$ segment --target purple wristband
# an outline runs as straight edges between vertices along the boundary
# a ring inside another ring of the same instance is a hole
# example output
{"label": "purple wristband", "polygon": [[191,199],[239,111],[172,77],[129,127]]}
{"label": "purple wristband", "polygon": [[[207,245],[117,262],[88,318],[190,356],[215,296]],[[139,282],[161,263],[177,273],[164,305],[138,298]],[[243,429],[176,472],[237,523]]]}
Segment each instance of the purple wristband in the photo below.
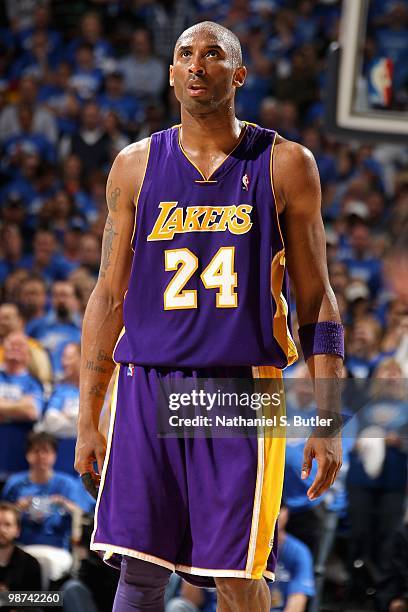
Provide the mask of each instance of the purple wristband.
{"label": "purple wristband", "polygon": [[344,329],[342,324],[334,321],[327,321],[304,325],[299,328],[299,338],[305,361],[311,356],[317,354],[329,354],[336,355],[344,359]]}

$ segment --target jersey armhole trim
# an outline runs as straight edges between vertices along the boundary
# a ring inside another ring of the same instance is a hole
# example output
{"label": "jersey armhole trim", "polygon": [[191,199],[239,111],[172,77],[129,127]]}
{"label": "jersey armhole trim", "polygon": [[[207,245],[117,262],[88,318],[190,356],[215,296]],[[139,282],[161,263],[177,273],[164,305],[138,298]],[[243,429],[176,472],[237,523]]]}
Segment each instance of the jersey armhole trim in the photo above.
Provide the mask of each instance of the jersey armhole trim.
{"label": "jersey armhole trim", "polygon": [[136,197],[133,198],[135,210],[134,213],[134,224],[130,243],[132,251],[134,252],[133,246],[133,242],[136,230],[136,224],[138,205],[139,200],[140,196],[143,186],[149,162],[150,157],[151,143],[152,137],[150,137],[149,140],[147,153],[146,162],[141,182]]}
{"label": "jersey armhole trim", "polygon": [[278,204],[274,185],[273,172],[273,159],[275,148],[275,146],[278,134],[279,133],[275,132],[271,148],[269,169],[270,175],[270,183],[273,196],[274,200],[277,225],[281,240],[283,249],[285,245],[279,219]]}

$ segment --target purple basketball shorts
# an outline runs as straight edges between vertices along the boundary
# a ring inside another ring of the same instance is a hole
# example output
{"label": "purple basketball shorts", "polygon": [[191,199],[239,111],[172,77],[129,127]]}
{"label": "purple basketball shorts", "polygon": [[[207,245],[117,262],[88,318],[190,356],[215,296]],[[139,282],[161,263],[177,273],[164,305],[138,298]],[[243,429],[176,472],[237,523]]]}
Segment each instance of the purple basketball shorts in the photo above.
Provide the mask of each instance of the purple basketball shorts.
{"label": "purple basketball shorts", "polygon": [[[163,377],[204,376],[201,370],[175,370],[160,368],[120,365],[114,391],[107,448],[95,514],[95,525],[90,549],[104,552],[104,561],[119,567],[121,556],[125,555],[157,564],[174,571],[196,586],[213,587],[215,577],[232,577],[252,579],[267,578],[273,580],[277,553],[277,518],[280,506],[283,482],[285,443],[284,436],[175,438],[157,436],[156,389],[163,383]],[[278,378],[281,386],[281,371],[271,367],[253,368],[257,377]],[[234,377],[234,368],[217,368],[218,376]]]}

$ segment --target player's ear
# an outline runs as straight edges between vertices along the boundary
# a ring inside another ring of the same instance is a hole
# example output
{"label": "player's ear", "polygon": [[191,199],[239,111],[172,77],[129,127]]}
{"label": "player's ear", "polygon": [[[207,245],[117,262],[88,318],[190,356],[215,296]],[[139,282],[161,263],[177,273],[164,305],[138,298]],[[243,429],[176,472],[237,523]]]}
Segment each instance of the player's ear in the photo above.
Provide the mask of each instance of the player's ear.
{"label": "player's ear", "polygon": [[233,79],[233,85],[238,88],[243,86],[246,78],[247,70],[245,66],[239,66],[235,71]]}
{"label": "player's ear", "polygon": [[173,65],[170,65],[169,68],[169,83],[171,87],[175,86],[174,85]]}

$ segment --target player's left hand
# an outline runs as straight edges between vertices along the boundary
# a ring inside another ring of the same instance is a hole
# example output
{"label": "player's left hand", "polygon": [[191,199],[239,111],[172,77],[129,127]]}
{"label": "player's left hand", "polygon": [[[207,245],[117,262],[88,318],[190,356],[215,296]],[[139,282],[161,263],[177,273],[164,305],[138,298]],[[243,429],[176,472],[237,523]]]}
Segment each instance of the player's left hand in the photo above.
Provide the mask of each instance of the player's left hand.
{"label": "player's left hand", "polygon": [[323,438],[312,434],[309,438],[305,445],[304,452],[304,457],[301,476],[302,480],[306,479],[310,475],[313,459],[316,459],[318,466],[317,474],[307,493],[310,500],[314,500],[321,496],[334,482],[342,464],[342,451],[341,434],[339,433],[331,437]]}

